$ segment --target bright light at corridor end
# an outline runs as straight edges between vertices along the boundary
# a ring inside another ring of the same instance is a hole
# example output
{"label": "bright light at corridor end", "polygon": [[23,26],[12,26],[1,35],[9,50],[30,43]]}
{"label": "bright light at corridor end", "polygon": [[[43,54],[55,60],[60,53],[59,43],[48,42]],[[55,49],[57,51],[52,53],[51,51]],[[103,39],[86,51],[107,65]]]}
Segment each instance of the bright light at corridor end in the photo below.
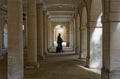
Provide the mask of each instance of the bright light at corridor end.
{"label": "bright light at corridor end", "polygon": [[64,31],[64,30],[62,25],[57,25],[56,27],[58,32],[62,34]]}

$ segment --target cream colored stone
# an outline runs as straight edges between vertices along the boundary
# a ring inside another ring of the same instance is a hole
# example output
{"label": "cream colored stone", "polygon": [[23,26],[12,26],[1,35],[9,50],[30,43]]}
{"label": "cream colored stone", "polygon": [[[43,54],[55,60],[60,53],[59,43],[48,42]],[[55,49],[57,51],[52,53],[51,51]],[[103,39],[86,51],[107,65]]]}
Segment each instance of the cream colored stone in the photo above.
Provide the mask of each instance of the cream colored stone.
{"label": "cream colored stone", "polygon": [[44,38],[44,50],[45,54],[48,54],[47,48],[48,36],[48,22],[47,11],[44,11],[44,36],[43,34]]}
{"label": "cream colored stone", "polygon": [[44,42],[43,44],[44,40],[43,41],[44,38],[43,33],[44,35],[43,31],[44,33],[43,25],[43,21],[44,23],[43,18],[43,4],[37,4],[37,48],[38,56],[41,60],[41,58],[44,59]]}
{"label": "cream colored stone", "polygon": [[23,79],[24,77],[24,71],[23,56],[23,40],[22,25],[23,24],[22,17],[23,10],[22,7],[22,0],[16,0],[18,1],[14,0],[8,0],[8,27],[9,25],[8,30],[8,79]]}
{"label": "cream colored stone", "polygon": [[36,16],[37,18],[36,13],[36,0],[29,0],[27,6],[27,24],[28,38],[28,51],[27,56],[28,54],[27,58],[27,62],[28,64],[26,65],[33,65],[33,66],[37,65],[37,26],[36,21],[37,23],[36,18],[37,20]]}

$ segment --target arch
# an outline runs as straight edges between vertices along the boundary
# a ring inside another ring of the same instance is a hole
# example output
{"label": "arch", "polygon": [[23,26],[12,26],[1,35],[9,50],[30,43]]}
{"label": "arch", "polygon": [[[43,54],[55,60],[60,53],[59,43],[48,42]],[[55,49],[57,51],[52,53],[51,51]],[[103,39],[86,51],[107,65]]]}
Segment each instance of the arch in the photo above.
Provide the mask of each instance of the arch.
{"label": "arch", "polygon": [[87,11],[86,7],[83,7],[82,13],[81,16],[82,17],[81,22],[81,58],[86,58],[87,54]]}
{"label": "arch", "polygon": [[67,28],[63,25],[60,24],[59,26],[59,24],[55,26],[54,29],[54,45],[56,48],[57,44],[57,37],[59,33],[60,33],[63,40],[64,41],[62,45],[66,47],[67,45]]}
{"label": "arch", "polygon": [[102,11],[102,0],[92,0],[90,14],[90,19],[89,24],[90,30],[89,28],[90,32],[90,65],[89,63],[90,67],[91,68],[102,68],[102,25],[101,21]]}

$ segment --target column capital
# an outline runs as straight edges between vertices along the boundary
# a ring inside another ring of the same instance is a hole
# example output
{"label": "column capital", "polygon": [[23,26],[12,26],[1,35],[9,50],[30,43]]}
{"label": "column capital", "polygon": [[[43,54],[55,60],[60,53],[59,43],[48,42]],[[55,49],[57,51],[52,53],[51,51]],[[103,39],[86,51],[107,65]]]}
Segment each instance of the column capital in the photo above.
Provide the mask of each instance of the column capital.
{"label": "column capital", "polygon": [[44,6],[44,4],[42,3],[38,3],[37,6],[37,8],[43,8]]}

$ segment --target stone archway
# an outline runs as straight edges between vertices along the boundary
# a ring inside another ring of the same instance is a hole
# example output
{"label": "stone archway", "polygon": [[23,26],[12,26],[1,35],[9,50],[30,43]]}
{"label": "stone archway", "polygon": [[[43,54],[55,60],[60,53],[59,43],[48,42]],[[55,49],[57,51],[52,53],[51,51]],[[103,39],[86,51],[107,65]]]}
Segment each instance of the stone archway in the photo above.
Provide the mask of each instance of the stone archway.
{"label": "stone archway", "polygon": [[87,54],[87,11],[85,6],[82,11],[82,15],[81,18],[82,16],[81,23],[81,58],[86,58]]}
{"label": "stone archway", "polygon": [[89,27],[91,28],[89,28],[90,32],[90,62],[89,67],[92,68],[102,68],[102,25],[101,21],[102,11],[102,1],[100,0],[92,0],[91,8],[90,15]]}
{"label": "stone archway", "polygon": [[56,25],[54,28],[54,45],[56,48],[57,44],[57,37],[59,33],[60,33],[63,40],[62,46],[63,45],[65,48],[67,45],[67,30],[65,26],[63,25]]}

